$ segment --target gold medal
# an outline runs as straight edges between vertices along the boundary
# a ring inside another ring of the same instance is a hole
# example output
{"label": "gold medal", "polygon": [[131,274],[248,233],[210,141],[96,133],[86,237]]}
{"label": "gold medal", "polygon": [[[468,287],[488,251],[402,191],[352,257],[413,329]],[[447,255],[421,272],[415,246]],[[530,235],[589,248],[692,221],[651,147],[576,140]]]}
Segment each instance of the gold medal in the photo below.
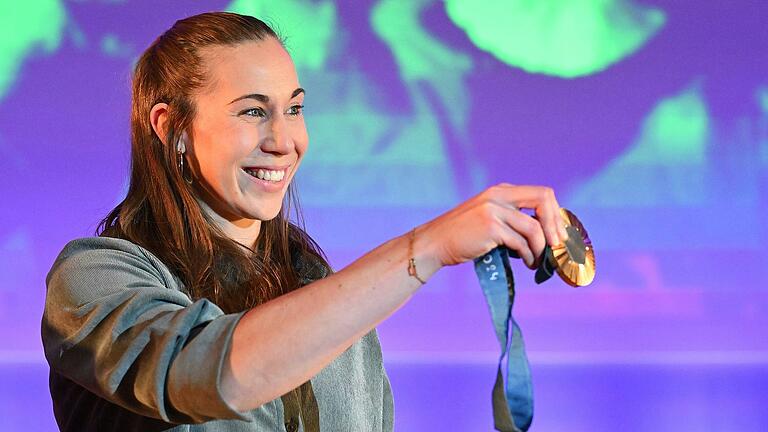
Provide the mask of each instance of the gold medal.
{"label": "gold medal", "polygon": [[584,227],[575,215],[566,209],[561,208],[561,214],[569,239],[564,243],[553,248],[547,247],[544,253],[544,258],[536,273],[536,282],[540,283],[550,278],[555,271],[563,281],[574,287],[589,285],[593,281],[595,274],[595,260],[593,246]]}

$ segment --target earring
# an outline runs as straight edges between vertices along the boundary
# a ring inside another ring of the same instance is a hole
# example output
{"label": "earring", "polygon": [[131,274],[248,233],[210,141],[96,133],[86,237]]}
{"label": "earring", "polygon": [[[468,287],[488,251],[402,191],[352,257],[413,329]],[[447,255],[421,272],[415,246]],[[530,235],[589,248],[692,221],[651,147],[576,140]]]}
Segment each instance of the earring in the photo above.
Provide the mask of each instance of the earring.
{"label": "earring", "polygon": [[191,177],[191,173],[187,174],[184,169],[184,154],[186,149],[184,141],[180,139],[177,145],[177,165],[179,169],[181,175],[184,180],[187,184],[193,184],[193,178]]}

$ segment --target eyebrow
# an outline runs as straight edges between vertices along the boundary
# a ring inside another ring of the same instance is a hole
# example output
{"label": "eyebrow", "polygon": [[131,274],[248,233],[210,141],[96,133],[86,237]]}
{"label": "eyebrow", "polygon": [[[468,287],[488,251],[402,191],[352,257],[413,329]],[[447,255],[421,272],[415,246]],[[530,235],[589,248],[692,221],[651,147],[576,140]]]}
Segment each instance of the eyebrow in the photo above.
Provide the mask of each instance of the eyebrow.
{"label": "eyebrow", "polygon": [[[245,99],[253,99],[263,103],[269,103],[269,97],[263,94],[253,93],[254,94],[249,94],[241,96],[231,101],[229,104]],[[292,93],[290,99],[292,99],[300,94],[305,93],[305,90],[302,88],[296,88]]]}

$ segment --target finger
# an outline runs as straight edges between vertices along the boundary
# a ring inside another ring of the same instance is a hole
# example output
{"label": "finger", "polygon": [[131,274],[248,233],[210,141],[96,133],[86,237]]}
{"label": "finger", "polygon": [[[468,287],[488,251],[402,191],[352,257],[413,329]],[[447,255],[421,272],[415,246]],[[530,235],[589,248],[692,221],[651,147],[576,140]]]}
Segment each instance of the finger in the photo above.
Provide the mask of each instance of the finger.
{"label": "finger", "polygon": [[551,188],[542,186],[515,186],[507,184],[501,184],[494,188],[492,198],[505,207],[510,208],[524,208],[533,209],[543,228],[547,243],[554,247],[561,244],[560,221],[560,217],[559,208],[556,203],[554,192]]}
{"label": "finger", "polygon": [[527,267],[532,269],[536,263],[535,257],[530,248],[526,239],[520,234],[506,224],[504,222],[501,229],[501,240],[504,246],[516,252],[519,257],[523,260]]}
{"label": "finger", "polygon": [[533,254],[533,259],[530,263],[533,268],[538,265],[538,261],[544,250],[546,245],[546,240],[542,226],[535,218],[517,210],[505,211],[502,214],[504,222],[516,232],[524,238],[527,244],[528,248]]}
{"label": "finger", "polygon": [[559,216],[554,209],[551,198],[546,196],[550,193],[542,190],[542,204],[536,208],[536,215],[542,227],[547,242],[550,246],[554,247],[560,244],[560,235],[559,235],[557,219]]}
{"label": "finger", "polygon": [[552,230],[556,233],[558,241],[557,245],[562,244],[565,240],[565,235],[563,234],[564,228],[563,221],[561,215],[559,206],[556,200],[553,196],[550,202],[551,210],[551,220]]}
{"label": "finger", "polygon": [[554,195],[551,188],[545,186],[527,185],[514,185],[503,183],[494,187],[500,193],[502,198],[518,208],[524,208],[535,209],[547,201],[548,196]]}
{"label": "finger", "polygon": [[554,222],[562,245],[568,238],[568,233],[565,226],[565,223],[562,217],[561,208],[556,198],[553,193],[552,199],[552,203],[554,207],[553,214],[555,218]]}

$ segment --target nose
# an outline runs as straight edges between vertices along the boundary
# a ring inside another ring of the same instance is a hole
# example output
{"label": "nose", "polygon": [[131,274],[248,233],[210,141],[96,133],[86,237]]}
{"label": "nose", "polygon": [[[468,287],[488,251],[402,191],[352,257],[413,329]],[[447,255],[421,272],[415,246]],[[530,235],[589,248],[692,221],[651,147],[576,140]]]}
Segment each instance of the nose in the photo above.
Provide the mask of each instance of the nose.
{"label": "nose", "polygon": [[262,151],[279,155],[288,154],[293,150],[294,143],[285,119],[280,115],[276,115],[271,118],[268,123],[268,133],[261,145]]}

